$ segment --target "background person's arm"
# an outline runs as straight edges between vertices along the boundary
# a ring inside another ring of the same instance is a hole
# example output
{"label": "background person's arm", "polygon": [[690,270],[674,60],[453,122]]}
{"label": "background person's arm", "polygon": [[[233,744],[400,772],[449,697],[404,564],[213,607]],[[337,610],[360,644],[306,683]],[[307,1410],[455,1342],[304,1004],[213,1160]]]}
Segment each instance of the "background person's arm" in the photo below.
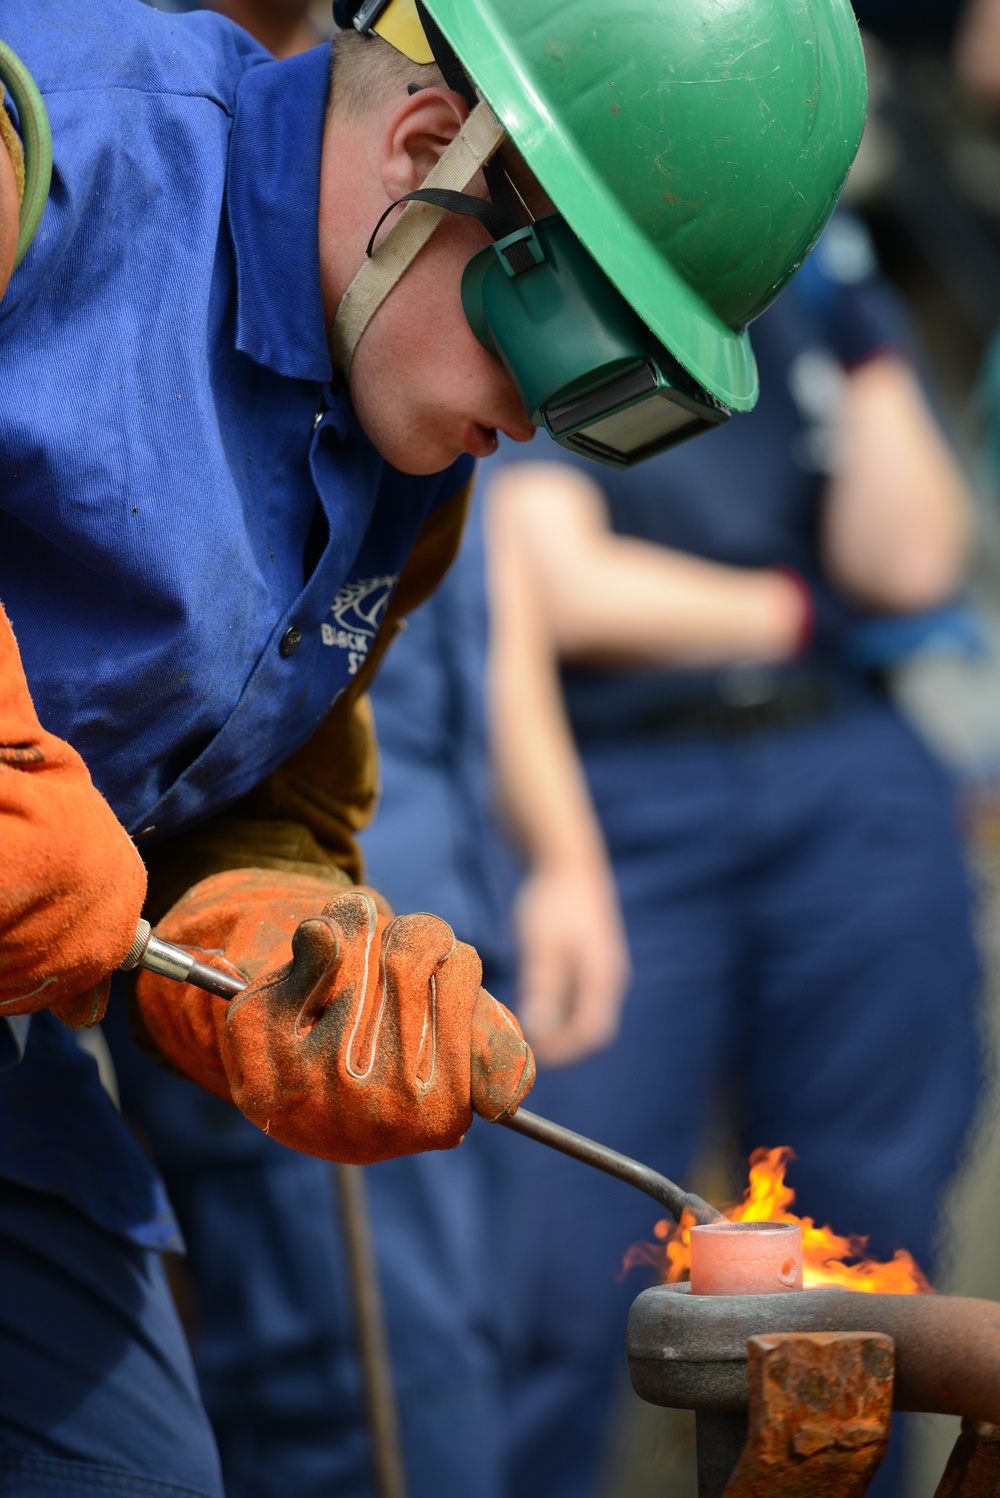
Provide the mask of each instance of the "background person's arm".
{"label": "background person's arm", "polygon": [[994,107],[1000,104],[1000,0],[969,0],[959,28],[955,49],[955,62],[959,78]]}
{"label": "background person's arm", "polygon": [[[660,664],[677,668],[721,666],[746,661],[782,661],[798,653],[809,627],[802,587],[779,570],[728,567],[611,531],[599,481],[566,464],[513,464],[494,479],[494,495],[518,534],[557,656],[597,664]],[[823,511],[822,548],[829,580],[846,596],[870,611],[903,614],[935,608],[948,600],[960,582],[968,548],[971,507],[967,485],[909,365],[895,357],[877,357],[852,372],[845,381],[840,467],[829,488]]]}
{"label": "background person's arm", "polygon": [[520,533],[518,515],[506,507],[505,496],[488,494],[486,512],[492,626],[489,695],[492,745],[501,800],[510,823],[527,856],[530,871],[519,893],[514,917],[519,956],[519,1018],[540,1063],[565,1065],[610,1044],[618,1030],[622,1003],[629,976],[629,957],[607,854],[563,706],[554,643]]}
{"label": "background person's arm", "polygon": [[808,626],[808,606],[800,585],[780,571],[736,568],[698,559],[647,541],[612,533],[598,479],[556,462],[519,463],[499,472],[492,484],[494,507],[516,539],[532,577],[526,590],[536,601],[552,649],[558,657],[607,664],[666,664],[689,667],[722,665],[743,660],[778,661],[796,654]]}
{"label": "background person's arm", "polygon": [[871,611],[894,614],[916,613],[946,604],[962,579],[970,538],[971,501],[964,475],[940,430],[911,366],[896,357],[876,357],[851,372],[845,386],[840,463],[824,504],[822,552],[830,580],[847,596]]}

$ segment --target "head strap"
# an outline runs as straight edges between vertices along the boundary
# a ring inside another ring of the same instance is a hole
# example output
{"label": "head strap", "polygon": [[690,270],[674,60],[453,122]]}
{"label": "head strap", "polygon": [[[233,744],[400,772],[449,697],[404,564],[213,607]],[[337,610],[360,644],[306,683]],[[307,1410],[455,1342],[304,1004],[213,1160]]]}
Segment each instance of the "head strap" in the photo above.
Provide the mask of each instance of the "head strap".
{"label": "head strap", "polygon": [[[330,330],[331,353],[335,363],[348,374],[358,344],[373,316],[429,239],[449,208],[426,200],[408,201],[395,224],[366,259],[343,295]],[[479,103],[471,112],[462,127],[425,180],[424,189],[441,189],[447,192],[464,189],[496,152],[506,135],[487,104]]]}
{"label": "head strap", "polygon": [[[478,96],[460,61],[422,0],[415,0],[416,13],[434,60],[448,87],[465,99],[471,109],[475,108]],[[503,221],[500,231],[495,238],[514,232],[521,227],[521,221],[508,178],[499,162],[486,162],[483,168],[486,184],[491,198]]]}

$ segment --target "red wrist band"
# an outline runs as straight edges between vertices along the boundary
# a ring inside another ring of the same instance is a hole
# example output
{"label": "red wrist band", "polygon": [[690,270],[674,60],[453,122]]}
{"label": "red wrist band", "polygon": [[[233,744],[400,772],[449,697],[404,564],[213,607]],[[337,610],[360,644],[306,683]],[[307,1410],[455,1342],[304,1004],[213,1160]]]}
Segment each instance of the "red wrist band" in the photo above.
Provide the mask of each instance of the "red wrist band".
{"label": "red wrist band", "polygon": [[814,640],[815,626],[815,604],[812,592],[803,576],[793,568],[783,565],[779,565],[771,569],[784,577],[794,585],[802,603],[802,616],[795,648],[794,655],[801,656],[807,654]]}

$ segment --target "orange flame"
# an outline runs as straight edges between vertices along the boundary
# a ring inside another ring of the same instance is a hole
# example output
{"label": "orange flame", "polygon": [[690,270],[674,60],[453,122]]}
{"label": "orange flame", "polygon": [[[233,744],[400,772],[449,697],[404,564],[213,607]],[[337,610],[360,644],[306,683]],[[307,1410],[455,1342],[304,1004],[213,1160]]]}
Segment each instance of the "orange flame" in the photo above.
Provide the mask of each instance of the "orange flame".
{"label": "orange flame", "polygon": [[[789,1147],[769,1149],[756,1149],[750,1159],[749,1185],[740,1204],[725,1209],[725,1216],[734,1221],[767,1221],[797,1223],[802,1227],[804,1288],[832,1286],[858,1291],[888,1293],[933,1293],[929,1283],[910,1253],[899,1248],[887,1264],[864,1257],[868,1239],[854,1235],[840,1236],[826,1226],[818,1228],[811,1218],[798,1216],[789,1210],[795,1199],[795,1192],[785,1184],[786,1169],[795,1156]],[[635,1245],[626,1257],[625,1269],[644,1262],[659,1269],[663,1280],[671,1284],[687,1277],[690,1266],[690,1230],[694,1220],[686,1212],[680,1226],[667,1219],[657,1222],[654,1231],[660,1245]]]}

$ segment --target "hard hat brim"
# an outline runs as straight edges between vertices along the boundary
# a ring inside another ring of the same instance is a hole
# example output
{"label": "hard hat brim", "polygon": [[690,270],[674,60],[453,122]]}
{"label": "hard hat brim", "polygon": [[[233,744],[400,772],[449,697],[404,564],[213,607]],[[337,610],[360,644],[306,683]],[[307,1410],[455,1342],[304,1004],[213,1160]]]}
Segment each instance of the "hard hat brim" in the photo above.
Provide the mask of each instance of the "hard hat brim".
{"label": "hard hat brim", "polygon": [[848,0],[632,0],[622,7],[582,0],[424,0],[427,9],[564,220],[628,303],[669,352],[710,395],[736,411],[753,408],[759,386],[746,326],[767,307],[810,252],[836,204],[863,131],[866,108],[865,67],[857,23]]}
{"label": "hard hat brim", "polygon": [[660,341],[710,394],[737,412],[753,409],[759,394],[758,372],[749,336],[726,325],[663,257],[659,250],[623,212],[620,202],[594,174],[574,137],[560,127],[503,37],[494,30],[498,14],[457,0],[425,0],[428,9],[460,59],[475,58],[474,82],[548,196],[614,284]]}

